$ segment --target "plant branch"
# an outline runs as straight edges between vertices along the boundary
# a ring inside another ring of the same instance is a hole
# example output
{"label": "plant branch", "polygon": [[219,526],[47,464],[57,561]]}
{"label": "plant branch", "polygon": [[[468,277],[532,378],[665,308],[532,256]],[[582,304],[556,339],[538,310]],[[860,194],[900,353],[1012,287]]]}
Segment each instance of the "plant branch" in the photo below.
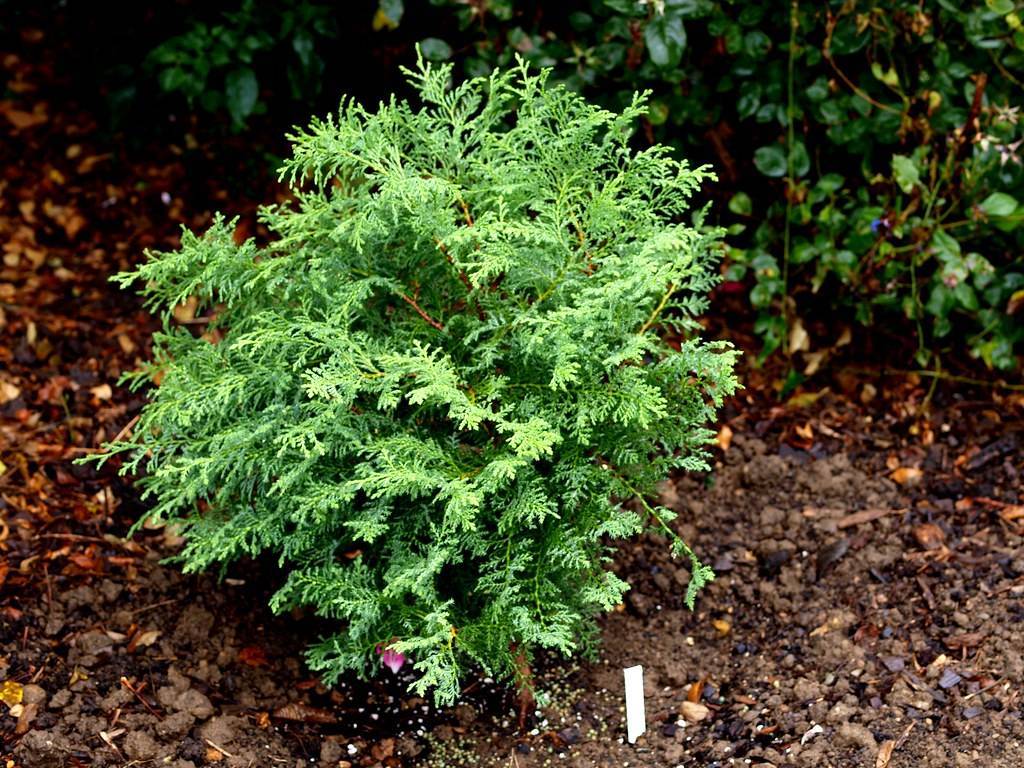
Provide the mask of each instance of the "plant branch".
{"label": "plant branch", "polygon": [[398,293],[399,297],[410,305],[426,322],[439,331],[443,331],[444,327],[442,324],[431,317],[419,306],[416,300],[403,293]]}
{"label": "plant branch", "polygon": [[638,335],[643,335],[655,323],[661,312],[662,312],[675,289],[675,282],[670,282],[668,288],[658,304],[644,323],[639,330]]}
{"label": "plant branch", "polygon": [[900,110],[876,100],[852,81],[839,67],[832,56],[831,49],[831,44],[833,36],[839,17],[832,14],[829,9],[825,40],[822,49],[823,57],[830,65],[843,82],[858,96],[879,109],[896,114],[902,114]]}
{"label": "plant branch", "polygon": [[935,378],[950,382],[971,385],[1016,392],[1024,392],[1024,384],[1014,384],[1001,380],[992,381],[983,379],[952,374],[942,370],[916,369],[889,369],[884,372],[856,367],[843,367],[841,371],[864,375],[875,375],[881,377],[887,375],[897,375],[906,376],[911,374],[930,378]]}
{"label": "plant branch", "polygon": [[792,0],[790,12],[790,33],[788,53],[786,118],[787,122],[787,149],[786,164],[787,168],[786,211],[784,230],[782,281],[782,291],[784,334],[783,347],[788,358],[792,356],[789,340],[790,319],[789,270],[791,254],[791,226],[795,181],[794,177],[795,113],[795,83],[796,34],[798,27],[798,0]]}
{"label": "plant branch", "polygon": [[[444,242],[435,236],[434,240],[436,245],[445,257],[448,263],[453,266],[456,266],[453,258]],[[458,276],[468,292],[472,292],[473,287],[466,274],[463,270],[459,269],[458,272]]]}

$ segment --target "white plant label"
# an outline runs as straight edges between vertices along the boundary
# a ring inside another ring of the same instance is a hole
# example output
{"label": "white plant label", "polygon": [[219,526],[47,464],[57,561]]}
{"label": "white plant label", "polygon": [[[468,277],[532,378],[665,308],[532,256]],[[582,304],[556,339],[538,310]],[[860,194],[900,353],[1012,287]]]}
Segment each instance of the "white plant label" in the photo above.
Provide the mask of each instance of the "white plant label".
{"label": "white plant label", "polygon": [[646,722],[643,679],[643,667],[638,665],[624,669],[626,714],[627,728],[627,738],[629,743],[635,743],[636,739],[646,731]]}

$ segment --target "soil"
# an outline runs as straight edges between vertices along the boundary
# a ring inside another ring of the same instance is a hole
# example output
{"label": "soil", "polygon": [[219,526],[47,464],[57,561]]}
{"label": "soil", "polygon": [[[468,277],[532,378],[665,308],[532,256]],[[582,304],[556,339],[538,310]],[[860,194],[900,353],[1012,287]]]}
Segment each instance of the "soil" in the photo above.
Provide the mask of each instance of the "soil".
{"label": "soil", "polygon": [[[273,617],[265,610],[265,592],[280,576],[258,562],[234,571],[227,581],[185,576],[157,561],[178,544],[168,531],[147,531],[131,542],[103,539],[128,564],[102,577],[51,576],[48,593],[19,605],[21,614],[0,632],[0,679],[24,680],[27,732],[14,739],[14,761],[27,767],[126,764],[149,761],[178,768],[205,765],[465,765],[672,766],[677,765],[870,766],[892,746],[890,766],[1024,765],[1024,742],[1020,690],[1024,675],[1024,548],[1005,504],[1019,504],[1020,432],[989,445],[987,470],[966,478],[953,466],[963,447],[952,433],[918,459],[927,472],[918,486],[906,487],[889,478],[893,456],[902,453],[891,434],[876,431],[862,450],[835,439],[803,451],[752,429],[737,432],[713,475],[681,478],[664,489],[663,502],[681,512],[681,532],[714,562],[719,575],[692,614],[680,602],[688,573],[667,557],[665,543],[653,537],[622,547],[615,569],[634,586],[623,608],[603,621],[598,659],[568,668],[551,660],[539,668],[542,707],[530,733],[517,734],[512,696],[486,684],[468,692],[465,704],[443,712],[404,692],[400,677],[323,689],[301,665],[301,646],[316,636],[317,625],[299,616]],[[644,665],[649,732],[635,745],[623,744],[622,667]],[[4,719],[8,738],[16,720]]]}
{"label": "soil", "polygon": [[[773,397],[770,371],[746,371],[747,392],[729,405],[710,474],[679,477],[663,486],[662,501],[679,512],[679,531],[719,573],[691,613],[681,603],[689,573],[668,557],[666,542],[653,536],[622,545],[614,567],[633,587],[622,607],[600,621],[600,643],[590,660],[539,659],[536,668],[539,705],[525,733],[517,731],[515,695],[485,678],[468,682],[461,705],[441,710],[408,693],[409,670],[326,689],[304,668],[301,651],[327,627],[306,615],[271,616],[265,602],[282,577],[270,561],[238,563],[224,577],[186,576],[164,560],[181,546],[173,531],[158,527],[123,538],[143,507],[134,490],[114,473],[72,463],[129,425],[143,400],[116,384],[120,374],[145,359],[152,320],[105,278],[140,258],[144,247],[174,247],[179,222],[202,228],[212,207],[252,210],[218,185],[227,175],[214,162],[230,163],[231,147],[151,146],[133,151],[99,133],[93,119],[63,95],[42,32],[26,30],[23,51],[0,55],[11,96],[0,103],[0,237],[4,253],[0,284],[0,650],[0,748],[9,768],[63,766],[315,766],[329,768],[416,766],[744,766],[921,768],[1024,766],[1024,558],[1021,487],[1024,398],[943,386],[934,391],[917,378],[834,374],[824,391],[799,391],[783,406]],[[648,731],[635,745],[624,740],[622,668],[637,664],[644,666]]]}

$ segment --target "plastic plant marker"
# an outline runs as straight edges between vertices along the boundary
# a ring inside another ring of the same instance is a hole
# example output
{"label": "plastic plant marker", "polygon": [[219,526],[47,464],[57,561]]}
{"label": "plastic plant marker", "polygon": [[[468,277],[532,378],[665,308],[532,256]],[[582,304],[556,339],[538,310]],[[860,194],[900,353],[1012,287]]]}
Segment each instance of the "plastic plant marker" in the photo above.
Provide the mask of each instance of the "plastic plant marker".
{"label": "plastic plant marker", "polygon": [[636,739],[646,731],[646,721],[643,682],[643,667],[638,665],[624,669],[627,733],[627,739],[630,744],[635,743]]}

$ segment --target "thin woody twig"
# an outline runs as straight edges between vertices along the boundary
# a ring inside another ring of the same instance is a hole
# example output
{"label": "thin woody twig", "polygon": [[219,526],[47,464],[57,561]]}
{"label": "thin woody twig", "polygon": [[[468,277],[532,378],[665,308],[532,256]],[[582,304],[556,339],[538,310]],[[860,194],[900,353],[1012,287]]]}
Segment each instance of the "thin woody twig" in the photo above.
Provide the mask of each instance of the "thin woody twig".
{"label": "thin woody twig", "polygon": [[[454,260],[445,244],[439,238],[435,237],[434,240],[436,245],[445,257],[449,264],[455,266]],[[472,292],[473,287],[464,271],[460,269],[458,273],[458,277],[465,287],[468,292]]]}
{"label": "thin woody twig", "polygon": [[458,201],[461,208],[465,219],[468,226],[473,226],[474,222],[467,205],[460,197]]}
{"label": "thin woody twig", "polygon": [[218,752],[227,757],[234,759],[236,756],[229,752],[225,749],[208,738],[204,738],[204,740],[207,744]]}
{"label": "thin woody twig", "polygon": [[127,677],[122,676],[120,679],[120,683],[135,696],[151,715],[159,719],[161,716],[146,700],[141,694],[141,690],[134,687],[130,682]]}
{"label": "thin woody twig", "polygon": [[674,283],[669,283],[668,289],[645,323],[641,327],[638,333],[642,335],[653,325],[664,308],[675,289]]}
{"label": "thin woody twig", "polygon": [[839,67],[832,56],[831,49],[832,38],[839,18],[828,11],[828,18],[826,26],[826,36],[822,51],[823,57],[830,65],[843,82],[860,97],[877,108],[896,114],[901,114],[900,110],[876,100],[852,81]]}
{"label": "thin woody twig", "polygon": [[412,298],[403,293],[399,293],[399,297],[406,302],[429,324],[436,329],[440,331],[444,331],[444,326],[440,323],[428,315],[418,304],[415,299]]}
{"label": "thin woody twig", "polygon": [[140,419],[142,414],[138,414],[130,420],[117,434],[110,442],[112,443],[116,443],[126,436],[130,436],[131,432]]}

